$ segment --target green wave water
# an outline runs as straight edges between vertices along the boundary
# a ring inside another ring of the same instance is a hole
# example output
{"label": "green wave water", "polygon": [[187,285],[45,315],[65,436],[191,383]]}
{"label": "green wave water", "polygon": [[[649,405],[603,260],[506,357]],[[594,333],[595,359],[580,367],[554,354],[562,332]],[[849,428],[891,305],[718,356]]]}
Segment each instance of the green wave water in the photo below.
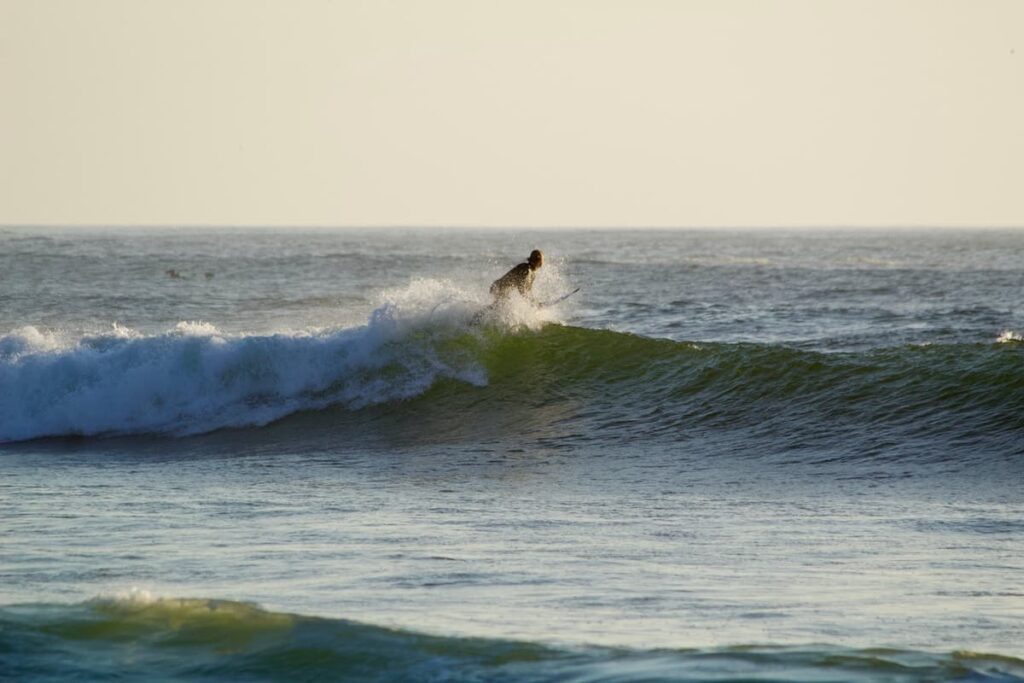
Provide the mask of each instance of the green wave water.
{"label": "green wave water", "polygon": [[97,600],[75,605],[23,605],[0,608],[0,679],[49,682],[92,680],[151,681],[567,681],[612,683],[619,681],[819,681],[860,683],[942,681],[1024,681],[1024,659],[972,652],[931,653],[885,649],[856,650],[815,644],[802,647],[741,646],[698,650],[629,650],[427,635],[347,621],[267,611],[247,603],[199,599],[162,599],[154,600]]}
{"label": "green wave water", "polygon": [[[829,448],[834,456],[935,457],[966,449],[1003,454],[1024,453],[1024,349],[1018,343],[958,344],[896,347],[857,352],[831,353],[757,344],[689,343],[572,326],[548,325],[539,330],[511,334],[497,329],[481,335],[463,335],[437,342],[437,353],[453,363],[480,363],[486,371],[486,387],[443,378],[421,397],[346,416],[343,422],[379,428],[382,422],[420,437],[466,439],[552,430],[564,442],[586,441],[684,440],[710,434],[769,439],[777,451]],[[458,422],[443,418],[458,413]]]}

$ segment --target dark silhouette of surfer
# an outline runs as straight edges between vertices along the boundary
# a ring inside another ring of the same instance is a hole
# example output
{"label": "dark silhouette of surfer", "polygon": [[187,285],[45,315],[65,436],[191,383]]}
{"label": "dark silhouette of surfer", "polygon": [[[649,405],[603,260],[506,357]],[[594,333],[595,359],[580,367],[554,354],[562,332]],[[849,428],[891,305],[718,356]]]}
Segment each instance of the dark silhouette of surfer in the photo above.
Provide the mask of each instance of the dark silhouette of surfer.
{"label": "dark silhouette of surfer", "polygon": [[535,248],[530,254],[528,260],[515,266],[504,275],[492,283],[489,290],[496,302],[505,299],[513,293],[517,291],[524,297],[530,300],[535,301],[532,295],[532,287],[537,271],[543,264],[543,253]]}
{"label": "dark silhouette of surfer", "polygon": [[471,319],[471,324],[478,324],[488,312],[493,310],[500,302],[508,300],[513,293],[517,292],[535,305],[539,304],[532,295],[532,288],[537,270],[543,265],[543,253],[535,248],[530,254],[526,261],[515,266],[504,275],[493,282],[489,290],[494,299],[492,303],[477,312]]}
{"label": "dark silhouette of surfer", "polygon": [[544,308],[560,303],[580,290],[579,287],[550,301],[540,302],[532,295],[532,289],[536,275],[536,271],[543,266],[543,253],[535,248],[530,254],[526,262],[521,263],[515,266],[504,275],[493,282],[490,287],[490,292],[494,298],[493,302],[476,313],[471,320],[472,325],[479,323],[488,312],[494,310],[502,301],[506,301],[511,295],[517,292],[537,308]]}

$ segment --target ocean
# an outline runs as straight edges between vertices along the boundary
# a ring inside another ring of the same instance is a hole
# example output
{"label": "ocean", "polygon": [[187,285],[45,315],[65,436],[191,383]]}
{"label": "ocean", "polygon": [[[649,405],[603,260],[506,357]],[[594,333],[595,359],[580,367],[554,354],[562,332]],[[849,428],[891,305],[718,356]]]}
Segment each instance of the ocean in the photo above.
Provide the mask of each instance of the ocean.
{"label": "ocean", "polygon": [[[0,681],[1024,681],[1024,230],[688,230],[0,228]],[[533,292],[540,303],[580,289],[563,301],[539,308],[517,297],[492,307],[487,285],[536,248],[546,253]]]}

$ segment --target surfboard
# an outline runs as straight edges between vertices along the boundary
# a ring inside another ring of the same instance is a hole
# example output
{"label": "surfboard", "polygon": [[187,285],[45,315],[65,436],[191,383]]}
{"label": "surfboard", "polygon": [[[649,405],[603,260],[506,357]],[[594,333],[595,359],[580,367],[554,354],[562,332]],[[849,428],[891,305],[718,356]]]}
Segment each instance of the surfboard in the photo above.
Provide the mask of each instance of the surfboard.
{"label": "surfboard", "polygon": [[563,301],[580,291],[580,287],[579,287],[561,296],[549,301],[539,304],[539,307],[543,308],[552,306],[557,304]]}
{"label": "surfboard", "polygon": [[[546,308],[557,304],[567,299],[581,290],[580,286],[571,291],[554,299],[536,304],[538,308]],[[470,320],[470,325],[476,325],[481,321],[488,311],[493,310],[496,304],[493,303],[484,307],[475,313]]]}

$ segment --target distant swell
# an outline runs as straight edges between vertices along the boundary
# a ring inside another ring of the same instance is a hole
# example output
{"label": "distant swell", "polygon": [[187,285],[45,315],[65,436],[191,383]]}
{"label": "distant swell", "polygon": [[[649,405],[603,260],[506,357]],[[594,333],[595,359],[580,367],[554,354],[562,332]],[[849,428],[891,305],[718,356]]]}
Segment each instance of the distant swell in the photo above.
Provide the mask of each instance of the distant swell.
{"label": "distant swell", "polygon": [[493,436],[557,418],[564,434],[612,440],[662,437],[687,438],[703,430],[743,431],[745,435],[771,437],[783,448],[829,443],[871,448],[913,448],[916,439],[937,438],[949,445],[983,444],[1019,452],[1024,448],[1024,350],[1019,343],[909,346],[854,353],[822,353],[761,344],[684,343],[560,325],[470,325],[466,312],[402,317],[385,305],[364,327],[324,332],[260,336],[224,335],[205,325],[183,325],[162,335],[143,336],[123,331],[61,343],[34,330],[23,330],[0,339],[0,440],[13,441],[48,436],[155,433],[194,434],[221,428],[262,425],[297,412],[329,408],[355,411],[384,403],[397,406],[385,419],[441,423],[437,430],[470,433],[474,422]]}
{"label": "distant swell", "polygon": [[891,649],[861,650],[820,645],[795,647],[765,645],[696,649],[633,650],[586,647],[565,648],[527,642],[435,636],[345,621],[266,611],[246,603],[198,599],[98,600],[76,605],[24,605],[0,608],[0,660],[11,680],[151,680],[155,674],[162,680],[325,681],[329,680],[390,681],[731,681],[736,680],[890,682],[990,680],[1024,681],[1024,662],[1014,657],[961,651],[939,654]]}

